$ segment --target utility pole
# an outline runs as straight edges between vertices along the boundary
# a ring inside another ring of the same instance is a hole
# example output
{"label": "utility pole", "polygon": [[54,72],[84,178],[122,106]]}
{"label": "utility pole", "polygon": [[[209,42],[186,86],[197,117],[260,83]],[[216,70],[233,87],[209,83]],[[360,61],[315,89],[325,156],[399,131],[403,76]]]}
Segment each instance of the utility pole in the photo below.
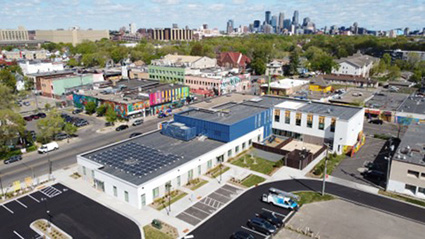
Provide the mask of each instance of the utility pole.
{"label": "utility pole", "polygon": [[0,171],[0,185],[2,196],[2,197],[6,196],[4,194],[4,191],[2,183],[2,175]]}
{"label": "utility pole", "polygon": [[50,159],[50,155],[48,150],[47,155],[49,170],[49,180],[53,179],[52,178],[52,161]]}

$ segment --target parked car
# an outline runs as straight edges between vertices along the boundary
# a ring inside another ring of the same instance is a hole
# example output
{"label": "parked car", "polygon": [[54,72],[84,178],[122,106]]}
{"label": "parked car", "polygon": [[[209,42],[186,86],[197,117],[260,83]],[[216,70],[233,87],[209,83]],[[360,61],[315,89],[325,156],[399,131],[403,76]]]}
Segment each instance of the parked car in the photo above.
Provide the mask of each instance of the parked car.
{"label": "parked car", "polygon": [[105,124],[105,128],[106,127],[114,126],[114,123],[112,122],[106,122]]}
{"label": "parked car", "polygon": [[26,101],[22,103],[24,104],[22,105],[29,106],[30,106],[30,103],[27,101]]}
{"label": "parked car", "polygon": [[45,118],[46,116],[46,114],[42,112],[40,112],[36,115],[41,118]]}
{"label": "parked car", "polygon": [[132,125],[135,126],[137,126],[143,124],[144,120],[142,119],[137,119],[139,120],[135,120]]}
{"label": "parked car", "polygon": [[78,108],[76,110],[75,108],[72,112],[72,114],[78,114],[82,112],[83,110]]}
{"label": "parked car", "polygon": [[32,119],[32,116],[26,116],[22,118],[26,121],[32,121],[33,117]]}
{"label": "parked car", "polygon": [[263,194],[262,198],[261,199],[263,202],[271,204],[280,207],[292,210],[298,210],[299,206],[297,202],[295,201],[290,197],[285,195],[280,192],[281,190],[270,188],[268,193]]}
{"label": "parked car", "polygon": [[81,127],[89,124],[90,123],[86,120],[82,119],[79,119],[75,121],[74,124],[76,127]]}
{"label": "parked car", "polygon": [[264,219],[255,217],[249,220],[248,219],[247,226],[250,228],[254,230],[265,234],[268,235],[272,234],[276,232],[276,227],[272,225],[272,224],[265,220]]}
{"label": "parked car", "polygon": [[372,119],[374,120],[370,120],[369,123],[373,124],[382,125],[383,124],[383,120],[379,119]]}
{"label": "parked car", "polygon": [[55,135],[54,138],[56,140],[61,140],[65,139],[69,137],[69,135],[64,133],[59,133]]}
{"label": "parked car", "polygon": [[35,120],[40,118],[37,114],[33,114],[32,116],[31,114],[32,119],[36,119]]}
{"label": "parked car", "polygon": [[38,152],[42,154],[42,153],[46,153],[51,151],[59,149],[59,147],[57,143],[55,142],[50,142],[52,143],[45,144],[41,146],[38,150]]}
{"label": "parked car", "polygon": [[238,231],[234,233],[230,236],[230,239],[255,239],[255,237],[251,234],[244,231]]}
{"label": "parked car", "polygon": [[121,131],[126,129],[130,127],[127,125],[121,125],[117,127],[116,130],[117,131]]}
{"label": "parked car", "polygon": [[143,134],[139,132],[135,132],[135,133],[130,134],[129,138],[132,138]]}
{"label": "parked car", "polygon": [[4,164],[8,164],[18,161],[22,160],[22,156],[20,155],[15,155],[8,158],[9,159],[4,160]]}
{"label": "parked car", "polygon": [[32,137],[33,141],[37,140],[36,139],[36,134],[34,130],[32,130],[28,132]]}
{"label": "parked car", "polygon": [[158,114],[158,118],[165,118],[169,116],[170,115],[166,112],[161,112]]}
{"label": "parked car", "polygon": [[363,173],[363,176],[366,178],[368,178],[374,181],[379,182],[387,178],[385,173],[381,171],[375,170],[371,169],[373,170],[368,170]]}
{"label": "parked car", "polygon": [[283,223],[282,219],[278,218],[275,214],[275,213],[267,211],[264,211],[259,214],[256,214],[256,216],[265,220],[269,222],[273,225],[278,228],[282,227]]}

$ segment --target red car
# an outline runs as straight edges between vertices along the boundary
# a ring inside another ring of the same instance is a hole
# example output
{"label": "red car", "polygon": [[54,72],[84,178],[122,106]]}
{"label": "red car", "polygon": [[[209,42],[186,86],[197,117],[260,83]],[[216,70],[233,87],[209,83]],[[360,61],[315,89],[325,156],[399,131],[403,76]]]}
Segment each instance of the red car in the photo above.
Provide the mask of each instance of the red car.
{"label": "red car", "polygon": [[39,119],[40,118],[39,115],[35,114],[30,116],[33,118],[31,119]]}
{"label": "red car", "polygon": [[26,116],[22,118],[26,121],[32,121],[33,117],[31,116]]}

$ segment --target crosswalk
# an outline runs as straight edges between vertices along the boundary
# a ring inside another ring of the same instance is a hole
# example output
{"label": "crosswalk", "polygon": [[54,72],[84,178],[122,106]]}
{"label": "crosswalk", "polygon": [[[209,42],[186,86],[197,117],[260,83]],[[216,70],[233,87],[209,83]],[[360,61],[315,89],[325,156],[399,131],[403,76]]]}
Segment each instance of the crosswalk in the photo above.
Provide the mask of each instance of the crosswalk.
{"label": "crosswalk", "polygon": [[61,194],[62,193],[61,190],[58,189],[52,186],[47,186],[49,187],[46,187],[40,190],[40,192],[41,192],[45,195],[50,198],[52,198]]}

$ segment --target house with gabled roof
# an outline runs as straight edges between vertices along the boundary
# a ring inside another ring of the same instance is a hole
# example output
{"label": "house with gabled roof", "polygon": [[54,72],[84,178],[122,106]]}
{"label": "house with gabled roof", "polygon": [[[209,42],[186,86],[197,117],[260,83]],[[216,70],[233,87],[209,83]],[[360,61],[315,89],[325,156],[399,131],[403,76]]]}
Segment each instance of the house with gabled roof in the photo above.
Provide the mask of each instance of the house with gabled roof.
{"label": "house with gabled roof", "polygon": [[369,73],[374,64],[379,61],[377,58],[368,55],[364,55],[360,53],[359,53],[354,54],[354,55],[343,58],[337,60],[335,61],[339,64],[339,68],[335,68],[332,70],[332,74],[341,75],[345,75],[365,77],[369,77]]}
{"label": "house with gabled roof", "polygon": [[237,52],[221,52],[217,60],[217,64],[222,67],[229,68],[235,68],[239,69],[240,72],[244,72],[247,66],[251,61],[251,59],[241,53]]}

